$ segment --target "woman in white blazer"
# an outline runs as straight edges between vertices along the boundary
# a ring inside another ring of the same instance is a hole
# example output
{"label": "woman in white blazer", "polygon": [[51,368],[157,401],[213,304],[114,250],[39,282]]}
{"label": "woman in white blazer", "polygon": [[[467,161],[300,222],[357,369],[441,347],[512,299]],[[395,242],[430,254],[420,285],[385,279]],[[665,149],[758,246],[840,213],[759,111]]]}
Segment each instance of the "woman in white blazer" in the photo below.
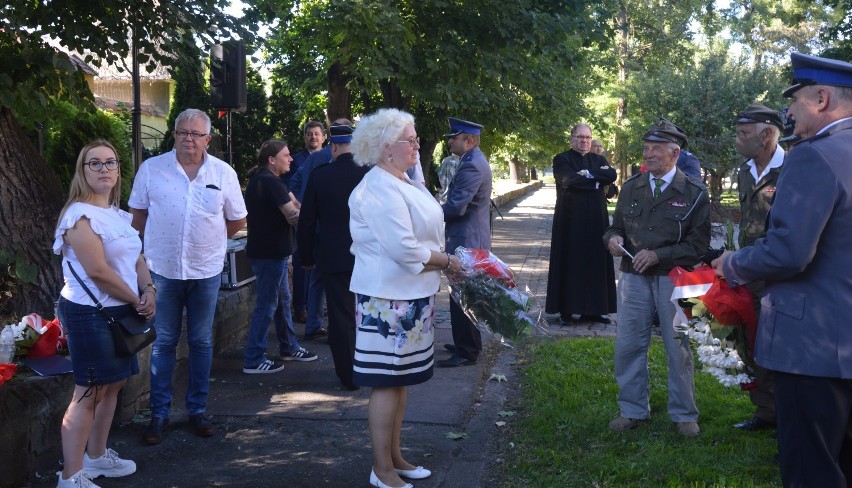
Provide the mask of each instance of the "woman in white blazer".
{"label": "woman in white blazer", "polygon": [[412,180],[404,173],[418,162],[419,143],[412,115],[395,109],[383,109],[362,119],[353,134],[352,151],[356,164],[373,166],[349,197],[352,246],[355,262],[350,289],[356,296],[356,346],[353,382],[358,385],[372,387],[368,418],[373,447],[373,467],[369,482],[376,487],[412,487],[400,478],[423,479],[432,473],[421,466],[414,466],[403,458],[400,445],[400,434],[408,386],[424,382],[433,375],[434,312],[435,296],[439,288],[441,270],[451,274],[460,271],[459,259],[444,252],[443,212],[440,206],[421,183]]}

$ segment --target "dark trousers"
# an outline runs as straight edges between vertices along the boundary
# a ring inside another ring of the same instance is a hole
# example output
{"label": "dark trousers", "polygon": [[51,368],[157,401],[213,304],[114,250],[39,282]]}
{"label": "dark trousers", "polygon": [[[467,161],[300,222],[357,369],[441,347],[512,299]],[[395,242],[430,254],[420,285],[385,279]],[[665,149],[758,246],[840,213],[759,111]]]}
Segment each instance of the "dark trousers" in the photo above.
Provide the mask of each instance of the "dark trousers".
{"label": "dark trousers", "polygon": [[454,344],[456,349],[455,354],[470,360],[477,360],[482,347],[481,333],[477,328],[464,314],[461,308],[453,299],[450,299],[450,312],[452,332]]}
{"label": "dark trousers", "polygon": [[355,296],[349,289],[351,278],[351,273],[333,273],[323,275],[325,284],[326,299],[328,314],[328,341],[336,373],[341,382],[348,386],[353,384],[353,364],[354,360],[356,323],[355,312]]}
{"label": "dark trousers", "polygon": [[[776,412],[773,379],[773,371],[755,365],[754,371],[755,383],[755,388],[749,391],[750,400],[756,406],[755,416],[763,420],[770,422],[776,422]],[[753,293],[753,303],[756,317],[759,317],[761,309],[760,299],[764,294],[764,282],[753,282],[746,285]],[[748,338],[753,342],[757,339],[755,338]]]}
{"label": "dark trousers", "polygon": [[783,485],[789,487],[838,488],[852,486],[852,424],[849,419],[852,412],[852,380],[806,376],[774,371],[775,394],[777,406],[779,455]]}
{"label": "dark trousers", "polygon": [[307,297],[307,286],[305,269],[301,267],[299,250],[297,249],[292,256],[292,267],[293,271],[292,276],[292,306],[294,314],[300,313],[306,311]]}
{"label": "dark trousers", "polygon": [[750,400],[756,407],[755,416],[763,420],[770,422],[776,422],[776,411],[773,378],[773,372],[758,366],[754,367],[755,384],[755,388],[749,391]]}

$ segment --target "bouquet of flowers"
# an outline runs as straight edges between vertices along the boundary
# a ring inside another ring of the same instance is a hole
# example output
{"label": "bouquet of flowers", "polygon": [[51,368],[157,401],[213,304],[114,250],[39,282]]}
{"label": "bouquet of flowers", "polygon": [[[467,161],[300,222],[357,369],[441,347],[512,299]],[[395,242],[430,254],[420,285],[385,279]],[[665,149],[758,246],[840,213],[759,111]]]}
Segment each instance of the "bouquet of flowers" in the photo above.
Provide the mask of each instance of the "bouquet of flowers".
{"label": "bouquet of flowers", "polygon": [[697,345],[698,358],[703,370],[713,375],[725,386],[739,385],[744,389],[753,388],[753,352],[757,321],[754,309],[752,292],[744,287],[730,288],[724,279],[717,277],[714,270],[708,266],[701,266],[690,272],[678,267],[674,268],[669,275],[675,285],[671,300],[676,306],[677,313],[674,326],[677,331],[684,333]]}
{"label": "bouquet of flowers", "polygon": [[536,303],[529,290],[522,291],[517,288],[512,270],[504,263],[490,252],[483,249],[458,247],[455,252],[461,263],[463,270],[461,276],[450,280],[450,294],[468,318],[483,332],[511,340],[532,335],[534,332],[547,333],[541,323],[541,309]]}
{"label": "bouquet of flowers", "polygon": [[15,356],[33,358],[46,357],[54,354],[67,352],[67,343],[65,331],[57,318],[47,322],[37,314],[33,313],[23,317],[18,324],[11,324],[15,339]]}

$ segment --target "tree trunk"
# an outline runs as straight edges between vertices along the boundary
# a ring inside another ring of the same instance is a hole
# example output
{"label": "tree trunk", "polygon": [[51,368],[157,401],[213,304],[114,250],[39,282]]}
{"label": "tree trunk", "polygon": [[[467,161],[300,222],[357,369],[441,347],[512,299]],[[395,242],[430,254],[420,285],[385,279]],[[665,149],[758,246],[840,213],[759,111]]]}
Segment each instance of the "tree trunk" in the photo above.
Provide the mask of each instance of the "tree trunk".
{"label": "tree trunk", "polygon": [[384,107],[392,108],[396,108],[400,110],[409,111],[410,98],[402,96],[402,92],[398,84],[396,78],[386,78],[388,79],[379,80],[379,84],[382,94]]}
{"label": "tree trunk", "polygon": [[629,162],[626,154],[629,154],[623,123],[626,113],[626,102],[624,93],[628,76],[627,61],[629,54],[629,33],[630,29],[626,3],[620,0],[619,5],[619,11],[615,20],[617,61],[618,65],[618,86],[620,91],[617,101],[616,117],[615,124],[616,128],[615,147],[613,148],[612,163],[617,170],[619,187],[622,183],[629,175]]}
{"label": "tree trunk", "polygon": [[511,158],[508,165],[509,167],[509,179],[511,183],[516,184],[520,183],[521,179],[520,178],[521,165],[518,162],[516,158]]}
{"label": "tree trunk", "polygon": [[433,167],[435,163],[432,158],[433,152],[438,142],[425,139],[421,139],[421,143],[419,151],[420,155],[421,167],[424,174],[426,188],[433,190],[438,186],[436,172],[433,180],[433,173],[438,169]]}
{"label": "tree trunk", "polygon": [[54,302],[63,283],[59,260],[52,253],[53,236],[58,214],[66,197],[60,183],[7,108],[0,108],[0,251],[4,251],[24,260],[37,268],[37,276],[33,284],[21,283],[18,279],[10,289],[12,297],[0,296],[0,315],[9,314],[18,319],[24,315],[34,312],[49,318],[54,316]]}
{"label": "tree trunk", "polygon": [[328,85],[329,89],[328,94],[328,120],[333,121],[341,118],[352,119],[351,108],[351,94],[346,84],[353,78],[344,72],[344,68],[339,61],[332,64],[327,73]]}

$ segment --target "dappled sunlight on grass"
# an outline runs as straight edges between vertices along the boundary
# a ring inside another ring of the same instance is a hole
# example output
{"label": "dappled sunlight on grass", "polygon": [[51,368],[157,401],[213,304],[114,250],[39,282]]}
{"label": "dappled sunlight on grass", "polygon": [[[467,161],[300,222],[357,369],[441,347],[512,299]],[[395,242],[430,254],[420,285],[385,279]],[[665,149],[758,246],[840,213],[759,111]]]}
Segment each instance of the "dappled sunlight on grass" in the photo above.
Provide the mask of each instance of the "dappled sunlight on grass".
{"label": "dappled sunlight on grass", "polygon": [[733,428],[733,424],[750,416],[754,409],[746,393],[737,388],[724,388],[709,374],[697,372],[695,378],[702,433],[699,437],[689,439],[678,435],[667,414],[666,365],[662,342],[654,339],[650,353],[651,397],[652,420],[634,430],[623,433],[611,431],[607,423],[620,415],[616,401],[617,389],[613,374],[614,339],[610,338],[584,338],[566,340],[534,346],[525,351],[529,364],[525,371],[521,393],[512,406],[517,414],[512,426],[512,441],[517,446],[507,452],[504,470],[504,487],[655,487],[668,486],[768,487],[780,485],[780,474],[773,458],[776,452],[776,442],[767,431],[752,433]]}

